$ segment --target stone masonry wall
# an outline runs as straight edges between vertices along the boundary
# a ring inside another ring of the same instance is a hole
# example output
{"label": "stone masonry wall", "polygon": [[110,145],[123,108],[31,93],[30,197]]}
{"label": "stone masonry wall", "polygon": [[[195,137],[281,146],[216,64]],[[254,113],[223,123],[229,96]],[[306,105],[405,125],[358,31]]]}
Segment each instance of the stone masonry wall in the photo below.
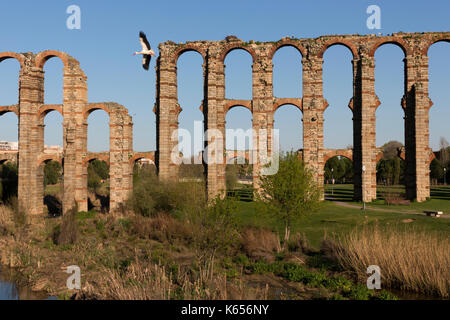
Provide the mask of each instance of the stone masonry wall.
{"label": "stone masonry wall", "polygon": [[[325,36],[313,39],[303,39],[285,38],[275,42],[245,42],[233,36],[229,36],[223,41],[193,41],[179,44],[169,41],[159,45],[160,55],[156,68],[157,74],[157,97],[155,109],[157,117],[158,154],[157,161],[161,178],[176,177],[176,170],[168,170],[173,165],[169,156],[177,142],[171,139],[171,133],[178,128],[178,116],[180,108],[177,95],[176,66],[179,56],[187,51],[195,51],[201,54],[204,60],[204,93],[203,110],[205,122],[205,130],[212,129],[224,130],[224,119],[228,110],[235,105],[241,105],[250,109],[253,115],[253,129],[273,129],[273,115],[277,108],[287,103],[297,105],[303,111],[303,158],[308,167],[313,170],[319,185],[323,185],[325,158],[325,151],[323,145],[323,130],[324,112],[328,105],[323,96],[323,80],[322,69],[324,52],[333,45],[342,45],[348,48],[353,56],[353,96],[350,101],[349,106],[353,113],[353,128],[354,136],[352,158],[355,170],[354,181],[356,199],[368,202],[376,199],[376,163],[380,151],[376,148],[375,113],[380,102],[375,93],[375,51],[384,44],[390,43],[398,45],[405,52],[405,94],[401,104],[405,111],[405,149],[407,198],[423,201],[430,196],[429,175],[429,161],[431,150],[428,144],[429,130],[428,111],[432,104],[428,95],[428,64],[427,51],[432,44],[439,41],[450,41],[450,32],[430,32],[426,33],[397,33],[387,36],[365,35],[347,35]],[[301,54],[303,66],[303,97],[273,97],[272,62],[273,56],[278,49],[285,46],[295,47]],[[253,97],[251,101],[245,100],[233,101],[225,98],[224,61],[227,54],[234,49],[243,49],[253,57]],[[225,189],[223,164],[205,164],[207,175],[207,189],[210,197],[224,194]],[[261,165],[257,162],[254,166],[254,185],[258,190],[258,173]],[[253,139],[254,150],[261,137],[257,135]],[[271,151],[273,138],[269,135],[268,144]],[[225,153],[225,140],[219,151]],[[212,144],[208,141],[205,146]]]}

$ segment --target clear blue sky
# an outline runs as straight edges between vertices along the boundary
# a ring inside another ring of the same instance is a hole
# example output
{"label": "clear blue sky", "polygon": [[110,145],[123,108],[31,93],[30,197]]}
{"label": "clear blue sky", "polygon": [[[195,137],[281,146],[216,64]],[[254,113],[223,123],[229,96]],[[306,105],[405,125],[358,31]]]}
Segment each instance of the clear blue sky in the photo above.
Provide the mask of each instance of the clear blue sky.
{"label": "clear blue sky", "polygon": [[[363,0],[341,1],[268,1],[264,0],[194,1],[29,1],[4,3],[0,12],[0,51],[35,52],[49,49],[65,51],[79,60],[88,77],[89,102],[115,101],[127,107],[134,120],[134,148],[139,151],[154,150],[156,145],[155,116],[152,111],[155,100],[155,59],[151,64],[150,70],[146,73],[140,66],[140,57],[133,57],[132,53],[140,48],[138,37],[139,30],[146,31],[154,49],[159,43],[168,40],[183,42],[191,40],[220,40],[232,34],[244,40],[267,41],[277,40],[285,36],[305,38],[333,34],[354,34],[437,31],[450,31],[450,2],[446,0],[422,1],[367,1]],[[336,46],[327,51],[324,57],[324,94],[330,105],[325,114],[325,148],[344,148],[352,143],[352,115],[347,106],[352,94],[351,55],[347,48]],[[376,91],[382,103],[377,112],[377,146],[394,139],[404,142],[403,113],[399,103],[403,93],[403,52],[395,45],[386,45],[376,51]],[[435,150],[438,146],[439,137],[444,136],[450,141],[449,121],[450,117],[450,43],[438,43],[430,49],[430,97],[435,102],[430,112],[430,143]],[[180,127],[192,130],[194,120],[203,120],[199,108],[202,98],[202,59],[197,53],[186,53],[179,59],[179,101],[183,109],[180,118]],[[278,51],[274,59],[274,94],[279,97],[301,97],[301,57],[293,48],[284,48]],[[231,52],[226,60],[226,96],[230,98],[251,99],[251,56],[240,50]],[[285,106],[275,114],[276,127],[280,129],[282,149],[301,149],[301,113],[292,106]],[[0,64],[0,105],[17,104],[18,63],[8,60]],[[108,116],[102,111],[96,111],[89,118],[88,148],[92,151],[109,150]],[[45,103],[62,103],[62,63],[56,58],[46,64]],[[62,144],[62,117],[53,111],[46,117],[45,144]],[[17,141],[17,118],[10,113],[0,117],[0,140]],[[243,108],[235,108],[227,116],[227,127],[248,129],[251,125],[251,114]],[[374,3],[381,7],[382,30],[369,30],[366,26],[366,7]],[[66,8],[73,4],[81,7],[81,30],[67,30],[66,25]]]}

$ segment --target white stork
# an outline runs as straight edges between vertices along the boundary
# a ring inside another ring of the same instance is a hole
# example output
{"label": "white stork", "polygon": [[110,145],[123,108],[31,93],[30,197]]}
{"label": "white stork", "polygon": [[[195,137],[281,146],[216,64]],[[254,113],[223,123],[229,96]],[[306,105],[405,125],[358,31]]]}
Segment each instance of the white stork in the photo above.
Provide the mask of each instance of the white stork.
{"label": "white stork", "polygon": [[155,52],[152,50],[150,45],[144,32],[141,31],[139,35],[142,48],[142,52],[135,52],[134,55],[137,55],[142,54],[143,56],[142,64],[144,69],[147,70],[149,69],[150,59],[151,61],[151,56],[155,56]]}

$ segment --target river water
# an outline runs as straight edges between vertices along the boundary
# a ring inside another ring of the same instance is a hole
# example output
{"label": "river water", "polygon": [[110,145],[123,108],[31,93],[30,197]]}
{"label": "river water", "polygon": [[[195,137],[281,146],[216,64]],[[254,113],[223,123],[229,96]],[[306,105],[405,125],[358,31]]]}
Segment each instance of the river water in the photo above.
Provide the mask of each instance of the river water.
{"label": "river water", "polygon": [[28,287],[19,286],[14,283],[14,271],[7,269],[3,267],[0,267],[0,300],[55,300],[57,297],[49,297],[47,294],[39,292],[34,292]]}

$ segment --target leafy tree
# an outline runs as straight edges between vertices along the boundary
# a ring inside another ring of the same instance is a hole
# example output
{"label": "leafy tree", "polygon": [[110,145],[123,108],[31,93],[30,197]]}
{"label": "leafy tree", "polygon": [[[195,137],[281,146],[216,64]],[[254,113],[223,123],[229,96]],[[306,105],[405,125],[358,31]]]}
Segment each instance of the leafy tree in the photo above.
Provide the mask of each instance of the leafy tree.
{"label": "leafy tree", "polygon": [[331,158],[326,162],[325,167],[325,173],[324,177],[326,181],[330,181],[334,178],[336,183],[345,183],[353,179],[353,166],[352,162],[348,159],[340,156],[336,156]]}
{"label": "leafy tree", "polygon": [[90,165],[94,171],[100,178],[101,179],[105,180],[109,178],[109,167],[106,162],[98,160],[95,160],[91,162]]}
{"label": "leafy tree", "polygon": [[383,159],[387,160],[392,158],[397,157],[398,153],[398,149],[403,147],[403,145],[401,142],[395,141],[389,141],[388,143],[384,144],[382,148],[383,152]]}
{"label": "leafy tree", "polygon": [[442,164],[438,159],[433,159],[430,165],[430,177],[434,182],[435,183],[442,180],[444,172]]}
{"label": "leafy tree", "polygon": [[312,172],[306,168],[302,160],[298,158],[296,153],[290,152],[283,156],[280,156],[278,173],[272,175],[260,176],[260,185],[262,190],[260,195],[261,199],[269,208],[277,218],[283,221],[285,226],[284,245],[287,245],[290,235],[290,230],[293,223],[303,216],[313,212],[318,209],[320,204],[321,192],[316,183]]}
{"label": "leafy tree", "polygon": [[109,168],[107,164],[103,161],[97,160],[93,160],[95,161],[90,162],[88,166],[88,187],[90,190],[95,192],[101,185],[102,184],[102,180],[105,180],[109,178]]}
{"label": "leafy tree", "polygon": [[237,184],[238,180],[238,169],[236,165],[232,164],[227,164],[226,167],[226,174],[225,179],[227,191],[235,188]]}
{"label": "leafy tree", "polygon": [[44,168],[44,185],[46,186],[50,184],[51,185],[57,184],[60,177],[61,176],[62,168],[60,163],[56,161],[51,161],[47,163],[46,164]]}

